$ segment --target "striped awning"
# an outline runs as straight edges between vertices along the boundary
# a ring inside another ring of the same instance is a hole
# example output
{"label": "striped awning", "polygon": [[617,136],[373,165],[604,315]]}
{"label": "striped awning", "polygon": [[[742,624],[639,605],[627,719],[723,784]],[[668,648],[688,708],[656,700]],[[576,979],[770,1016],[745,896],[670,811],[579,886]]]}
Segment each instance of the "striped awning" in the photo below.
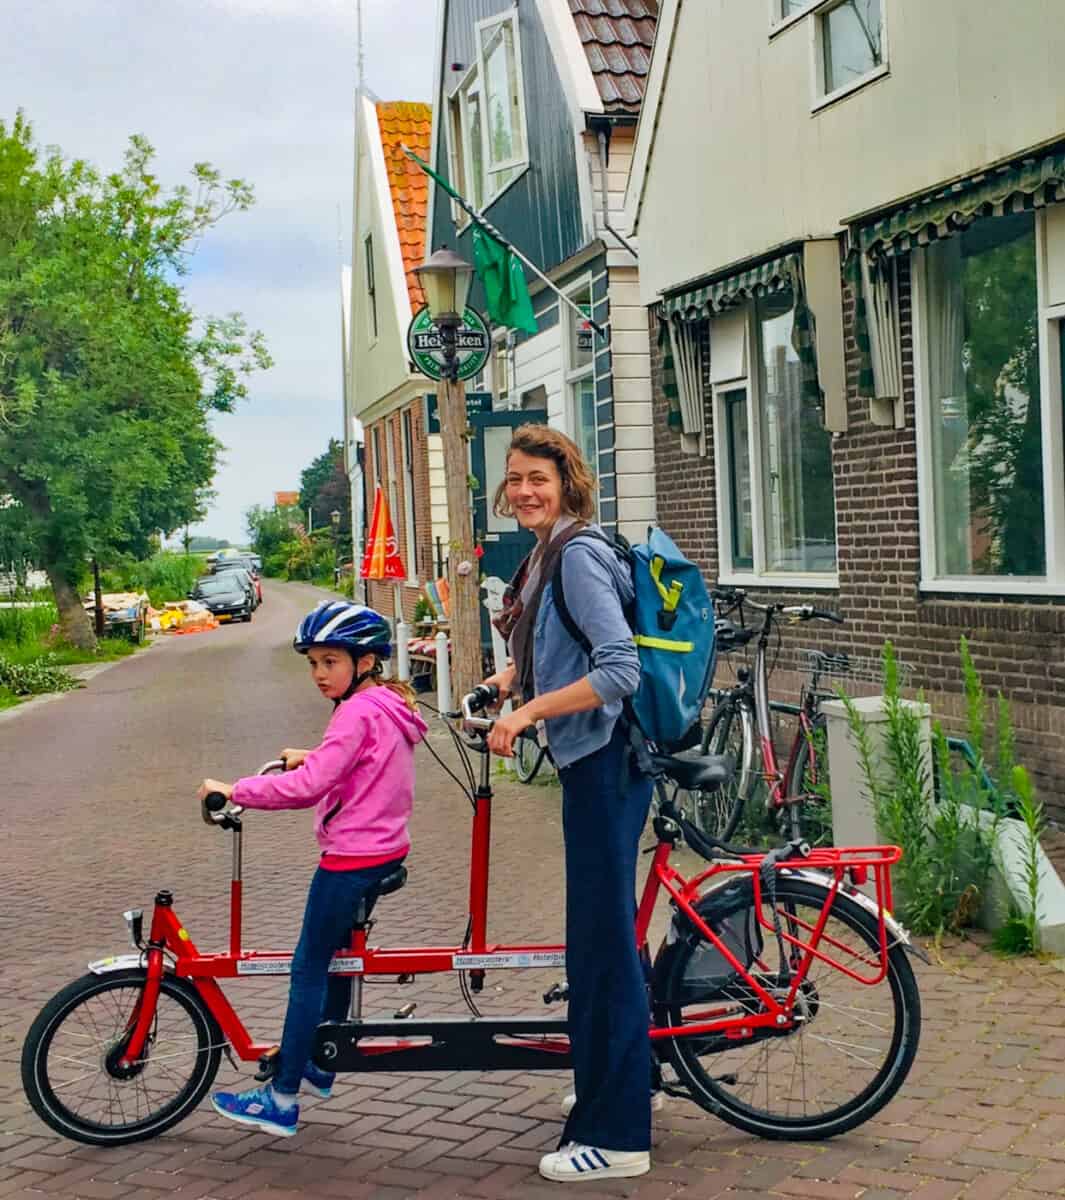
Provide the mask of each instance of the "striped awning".
{"label": "striped awning", "polygon": [[801,257],[796,253],[792,253],[762,263],[700,286],[671,294],[666,294],[659,305],[659,315],[666,319],[698,320],[762,295],[792,287],[797,273],[801,274]]}
{"label": "striped awning", "polygon": [[855,232],[858,248],[871,257],[898,254],[949,236],[966,228],[975,218],[1027,211],[1065,200],[1065,151],[1029,159],[970,177],[868,225],[858,225]]}
{"label": "striped awning", "polygon": [[823,394],[818,380],[814,315],[807,302],[802,253],[795,251],[693,289],[664,296],[657,307],[659,322],[659,342],[663,355],[663,389],[670,406],[669,422],[676,428],[683,429],[685,424],[677,375],[677,367],[668,330],[670,325],[685,324],[708,318],[763,295],[791,289],[794,299],[792,344],[801,364],[801,395],[807,403],[823,406]]}

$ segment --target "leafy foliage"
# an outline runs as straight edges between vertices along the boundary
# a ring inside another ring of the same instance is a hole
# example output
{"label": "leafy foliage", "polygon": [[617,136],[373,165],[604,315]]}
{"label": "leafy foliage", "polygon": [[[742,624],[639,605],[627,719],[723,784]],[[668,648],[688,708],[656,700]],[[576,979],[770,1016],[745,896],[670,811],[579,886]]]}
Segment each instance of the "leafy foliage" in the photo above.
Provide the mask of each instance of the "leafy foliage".
{"label": "leafy foliage", "polygon": [[126,562],[105,573],[101,580],[104,591],[145,591],[153,607],[161,607],[165,602],[184,599],[198,577],[204,573],[204,561],[198,557],[172,552],[160,552],[145,560]]}
{"label": "leafy foliage", "polygon": [[186,304],[178,283],[200,238],[224,215],[250,207],[252,189],[200,162],[192,169],[193,185],[166,192],[152,171],[153,149],[143,137],[131,137],[122,169],[104,176],[82,160],[65,161],[58,150],[40,151],[21,112],[10,126],[0,121],[0,492],[17,500],[23,543],[50,576],[67,635],[88,645],[92,634],[75,595],[84,562],[93,553],[104,563],[123,553],[143,558],[156,530],[170,531],[203,515],[220,448],[207,423],[212,411],[229,411],[247,392],[247,374],[270,363],[260,335],[249,332],[238,314],[198,320]]}
{"label": "leafy foliage", "polygon": [[17,697],[70,690],[79,686],[78,680],[58,666],[53,655],[46,655],[24,663],[15,662],[0,655],[0,687],[5,687]]}
{"label": "leafy foliage", "polygon": [[311,528],[317,529],[331,526],[331,513],[338,510],[341,514],[338,532],[350,534],[351,524],[350,484],[344,468],[343,446],[339,439],[330,439],[327,450],[317,457],[301,474],[300,504],[303,514],[311,510]]}
{"label": "leafy foliage", "polygon": [[1014,905],[1002,927],[995,932],[993,946],[1002,953],[1019,954],[1036,954],[1040,949],[1038,922],[1039,916],[1040,869],[1040,840],[1045,827],[1044,806],[1036,797],[1029,775],[1023,767],[1015,766],[1012,775],[1013,790],[1017,798],[1017,811],[1023,827],[1023,877],[1026,895],[1026,904],[1024,908]]}
{"label": "leafy foliage", "polygon": [[288,554],[284,547],[296,538],[302,527],[299,510],[293,507],[267,508],[256,505],[246,512],[245,519],[253,550],[263,560],[263,573],[275,576],[284,576]]}
{"label": "leafy foliage", "polygon": [[[903,849],[903,857],[895,872],[898,908],[915,933],[937,935],[970,925],[980,908],[987,885],[999,824],[1012,789],[1010,778],[988,787],[989,774],[983,753],[987,700],[964,638],[961,647],[970,740],[977,760],[954,774],[947,740],[938,722],[933,725],[932,764],[922,743],[920,714],[902,698],[894,646],[888,641],[884,648],[886,730],[882,752],[875,747],[869,728],[851,699],[842,695],[866,786],[881,836]],[[1005,701],[999,696],[998,768],[1009,767],[1012,778],[1012,733]]]}

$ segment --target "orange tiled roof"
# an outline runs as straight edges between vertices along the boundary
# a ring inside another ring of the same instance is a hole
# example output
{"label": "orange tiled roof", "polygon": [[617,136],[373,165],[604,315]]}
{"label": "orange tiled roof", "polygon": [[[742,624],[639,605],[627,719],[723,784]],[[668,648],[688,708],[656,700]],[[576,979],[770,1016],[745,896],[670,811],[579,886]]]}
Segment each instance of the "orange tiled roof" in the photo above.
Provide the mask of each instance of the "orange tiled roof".
{"label": "orange tiled roof", "polygon": [[430,159],[431,107],[422,103],[395,101],[377,103],[376,108],[402,258],[412,309],[416,311],[424,304],[423,292],[412,270],[423,262],[425,246],[429,178],[404,155],[400,147],[404,144],[424,161]]}

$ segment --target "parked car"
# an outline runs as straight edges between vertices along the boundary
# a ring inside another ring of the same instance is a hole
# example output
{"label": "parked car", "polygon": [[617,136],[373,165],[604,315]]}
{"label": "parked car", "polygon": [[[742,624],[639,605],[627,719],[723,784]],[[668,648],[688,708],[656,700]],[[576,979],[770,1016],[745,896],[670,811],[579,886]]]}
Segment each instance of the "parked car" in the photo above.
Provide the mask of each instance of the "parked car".
{"label": "parked car", "polygon": [[242,560],[231,559],[219,563],[214,573],[215,576],[222,574],[236,574],[250,588],[256,608],[262,601],[262,594],[261,581],[257,574],[253,573]]}
{"label": "parked car", "polygon": [[221,621],[237,620],[251,621],[255,607],[254,594],[236,572],[224,572],[220,574],[201,577],[188,594],[189,598],[200,602]]}

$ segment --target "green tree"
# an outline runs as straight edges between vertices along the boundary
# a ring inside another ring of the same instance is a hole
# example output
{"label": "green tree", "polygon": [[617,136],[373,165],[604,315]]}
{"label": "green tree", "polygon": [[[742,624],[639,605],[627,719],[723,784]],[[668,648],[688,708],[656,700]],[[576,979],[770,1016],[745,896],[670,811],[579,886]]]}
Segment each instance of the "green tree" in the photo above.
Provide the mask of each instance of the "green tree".
{"label": "green tree", "polygon": [[344,468],[343,444],[333,437],[325,451],[315,459],[301,474],[300,506],[304,514],[311,510],[313,528],[320,528],[330,523],[332,511],[341,512],[339,531],[350,533],[351,523],[350,484]]}
{"label": "green tree", "polygon": [[239,314],[197,320],[178,286],[201,236],[226,214],[247,209],[253,201],[251,188],[240,180],[225,180],[207,163],[193,166],[193,186],[165,191],[151,169],[155,152],[143,137],[131,137],[121,170],[104,176],[86,163],[36,146],[30,124],[20,112],[10,126],[0,121],[0,492],[17,500],[34,558],[50,577],[65,637],[80,646],[92,646],[93,634],[76,592],[88,556],[144,555],[158,530],[170,532],[203,516],[220,446],[208,427],[211,412],[228,411],[247,393],[246,374],[270,365],[260,334],[248,332]]}
{"label": "green tree", "polygon": [[284,572],[287,553],[283,548],[296,539],[302,530],[300,510],[295,507],[280,507],[266,508],[257,505],[246,511],[245,519],[253,551],[262,558],[264,571],[272,574]]}

